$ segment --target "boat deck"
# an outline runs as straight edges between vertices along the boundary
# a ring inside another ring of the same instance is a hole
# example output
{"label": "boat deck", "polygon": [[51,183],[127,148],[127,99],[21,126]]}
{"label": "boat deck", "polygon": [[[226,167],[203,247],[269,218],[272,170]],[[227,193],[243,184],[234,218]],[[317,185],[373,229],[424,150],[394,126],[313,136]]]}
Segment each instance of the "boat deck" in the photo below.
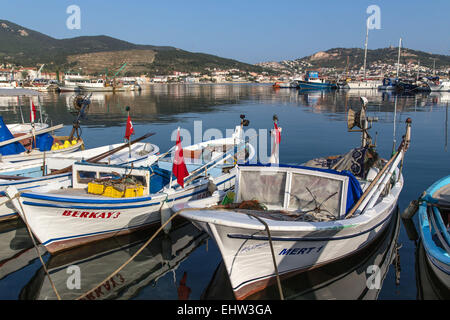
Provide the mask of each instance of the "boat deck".
{"label": "boat deck", "polygon": [[433,194],[433,198],[437,199],[438,201],[442,201],[449,202],[450,204],[450,184],[447,184],[439,189]]}

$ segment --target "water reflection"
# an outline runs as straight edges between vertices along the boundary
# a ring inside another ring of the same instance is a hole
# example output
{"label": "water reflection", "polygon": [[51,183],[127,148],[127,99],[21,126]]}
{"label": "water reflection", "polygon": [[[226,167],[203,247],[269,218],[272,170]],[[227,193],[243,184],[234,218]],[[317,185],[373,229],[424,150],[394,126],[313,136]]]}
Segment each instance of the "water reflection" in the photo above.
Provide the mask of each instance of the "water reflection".
{"label": "water reflection", "polygon": [[[120,272],[100,285],[95,291],[87,295],[83,300],[124,299],[131,299],[139,295],[140,289],[147,287],[151,289],[146,292],[146,299],[157,299],[165,296],[175,298],[177,294],[177,281],[175,277],[175,271],[191,252],[204,243],[208,236],[189,223],[183,222],[175,226],[168,235],[160,235]],[[47,268],[54,284],[62,299],[75,299],[91,289],[94,288],[132,256],[145,242],[151,233],[135,233],[100,242],[90,246],[84,246],[55,256],[51,256],[47,262]],[[31,280],[22,290],[20,294],[20,299],[56,299],[56,296],[42,267],[35,274]],[[70,285],[70,276],[73,272],[67,272],[70,266],[78,266],[80,273],[80,288]],[[172,290],[167,292],[164,285],[158,286],[159,279],[169,273],[174,273],[168,277],[174,280]]]}
{"label": "water reflection", "polygon": [[[384,157],[389,156],[392,150],[394,111],[394,103],[397,96],[397,112],[396,121],[399,126],[410,116],[413,120],[412,143],[405,160],[403,171],[406,182],[398,202],[401,211],[428,186],[441,177],[449,174],[450,154],[445,147],[448,143],[448,104],[450,93],[421,93],[413,95],[401,95],[373,90],[365,91],[319,91],[275,90],[269,85],[210,85],[196,84],[190,85],[162,84],[144,88],[141,92],[93,93],[88,120],[82,120],[83,137],[88,148],[123,141],[126,116],[125,107],[130,104],[137,137],[149,131],[158,133],[149,141],[160,146],[161,150],[167,150],[174,145],[170,138],[172,131],[179,125],[193,133],[192,124],[193,120],[203,120],[203,131],[214,127],[225,133],[225,129],[233,128],[238,123],[240,114],[245,114],[250,121],[250,128],[273,128],[272,116],[276,112],[283,128],[283,136],[280,148],[280,158],[283,163],[299,164],[320,156],[341,153],[360,143],[360,134],[347,132],[346,112],[350,107],[359,111],[360,105],[359,97],[363,94],[369,98],[369,115],[379,117],[379,122],[374,124],[373,136],[377,141],[379,154]],[[104,296],[108,298],[132,297],[147,299],[177,299],[180,280],[187,271],[187,286],[193,290],[188,298],[199,299],[208,284],[221,258],[219,250],[212,243],[206,253],[200,240],[204,235],[193,235],[197,230],[187,231],[186,240],[191,241],[193,252],[182,262],[184,267],[165,272],[157,265],[162,262],[162,254],[148,252],[135,262],[142,262],[143,270],[122,274],[127,284]],[[42,273],[42,267],[22,225],[8,227],[0,226],[0,298],[17,299],[20,293],[22,298],[54,298]],[[132,245],[133,241],[129,240],[108,249],[102,248],[100,252],[72,253],[56,260],[45,253],[44,258],[60,280],[58,286],[66,297],[74,297],[73,292],[64,292],[67,265],[79,263],[87,267],[88,282],[79,293],[86,291],[129,257],[126,247]],[[54,125],[62,122],[67,126],[59,131],[69,131],[74,118],[68,110],[72,94],[55,94],[51,93],[35,98]],[[324,278],[328,277],[327,288],[341,288],[342,293],[332,293],[343,298],[350,295],[372,297],[379,294],[374,291],[364,292],[362,286],[352,290],[353,284],[332,287],[344,275],[332,269],[326,274],[313,271],[305,285],[318,289]],[[398,288],[393,281],[384,281],[380,297],[416,298],[416,279],[413,268],[402,268],[402,284]],[[28,120],[29,102],[27,98],[0,98],[1,113],[7,123],[21,122],[21,116]],[[316,291],[308,291],[307,287],[294,287],[289,281],[285,286],[291,298],[320,297]],[[379,261],[383,255],[352,263],[353,269],[348,269],[359,284],[365,275],[363,261]],[[402,249],[402,265],[415,266],[415,247],[404,245]],[[159,256],[158,263],[151,265],[150,258]],[[397,130],[397,141],[401,140],[402,130]],[[83,248],[87,250],[101,248],[96,245]],[[156,282],[152,280],[159,271],[160,276]],[[271,293],[266,292],[261,298],[271,297]],[[275,289],[272,298],[279,299]],[[404,237],[401,241],[406,245],[409,241]],[[149,233],[140,240],[149,238]],[[180,258],[185,255],[181,249]],[[341,271],[347,268],[343,264]]]}
{"label": "water reflection", "polygon": [[417,295],[417,299],[422,300],[450,300],[450,290],[437,278],[427,260],[425,250],[421,241],[420,241],[416,249],[416,261],[415,265],[416,271]]}
{"label": "water reflection", "polygon": [[[194,113],[213,112],[220,106],[246,103],[250,101],[254,104],[267,104],[296,105],[301,106],[314,113],[338,114],[347,112],[348,108],[360,108],[359,96],[366,96],[369,100],[369,111],[384,112],[393,112],[392,107],[396,94],[392,92],[382,92],[375,90],[341,90],[337,91],[293,90],[275,90],[269,85],[239,85],[227,84],[221,85],[199,84],[159,84],[145,87],[142,91],[134,91],[114,93],[106,92],[93,92],[91,98],[92,102],[89,111],[89,116],[83,125],[118,125],[123,123],[126,105],[131,106],[135,122],[176,122],[176,115],[187,113]],[[32,98],[34,103],[43,107],[45,112],[52,115],[51,120],[55,123],[71,124],[74,118],[69,112],[74,97],[74,93],[46,93],[41,96]],[[423,108],[447,104],[450,99],[450,92],[433,93],[419,93],[411,95],[400,95],[397,111],[429,111]],[[0,97],[0,109],[8,122],[20,122],[23,115],[27,118],[30,99],[22,97]]]}
{"label": "water reflection", "polygon": [[[37,258],[37,254],[32,241],[25,226],[20,219],[12,222],[4,222],[0,224],[0,280],[15,272],[16,272],[29,265],[33,260]],[[39,253],[44,253],[46,249],[39,248]]]}

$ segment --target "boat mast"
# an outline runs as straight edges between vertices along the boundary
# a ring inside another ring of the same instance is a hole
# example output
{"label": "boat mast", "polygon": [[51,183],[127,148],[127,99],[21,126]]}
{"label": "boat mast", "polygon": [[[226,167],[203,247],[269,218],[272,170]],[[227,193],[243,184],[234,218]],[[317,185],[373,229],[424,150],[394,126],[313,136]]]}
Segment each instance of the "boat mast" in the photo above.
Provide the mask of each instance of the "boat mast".
{"label": "boat mast", "polygon": [[417,82],[419,80],[420,66],[420,60],[418,60],[418,68],[416,80]]}
{"label": "boat mast", "polygon": [[402,38],[400,38],[399,43],[398,59],[397,66],[397,78],[399,78],[400,60],[401,52]]}
{"label": "boat mast", "polygon": [[364,63],[364,81],[366,78],[366,70],[367,56],[368,40],[369,29],[368,26],[368,22],[367,20],[366,27],[366,31],[365,46]]}

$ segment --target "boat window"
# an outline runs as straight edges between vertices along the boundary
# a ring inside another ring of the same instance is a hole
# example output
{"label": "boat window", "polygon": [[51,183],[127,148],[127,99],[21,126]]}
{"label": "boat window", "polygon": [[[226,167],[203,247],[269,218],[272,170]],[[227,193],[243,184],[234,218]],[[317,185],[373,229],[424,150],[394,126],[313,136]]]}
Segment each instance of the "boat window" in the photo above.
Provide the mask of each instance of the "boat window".
{"label": "boat window", "polygon": [[340,216],[341,204],[342,181],[314,175],[308,175],[296,173],[293,173],[290,194],[289,209],[305,211],[313,210],[317,208],[327,211],[338,218]]}
{"label": "boat window", "polygon": [[99,175],[100,179],[117,179],[121,178],[121,175],[117,173],[111,172],[100,172]]}
{"label": "boat window", "polygon": [[257,200],[265,205],[278,206],[283,206],[284,202],[286,179],[286,172],[275,172],[253,171],[242,171],[239,186],[239,197],[240,201]]}
{"label": "boat window", "polygon": [[86,171],[78,171],[77,179],[79,184],[86,184],[95,180],[96,176],[96,172]]}

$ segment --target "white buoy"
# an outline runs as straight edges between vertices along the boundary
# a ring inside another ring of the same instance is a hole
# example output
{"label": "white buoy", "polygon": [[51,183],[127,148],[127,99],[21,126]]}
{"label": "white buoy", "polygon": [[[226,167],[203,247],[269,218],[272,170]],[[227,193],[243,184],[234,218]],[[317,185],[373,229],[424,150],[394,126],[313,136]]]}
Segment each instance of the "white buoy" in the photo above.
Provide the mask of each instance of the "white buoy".
{"label": "white buoy", "polygon": [[[165,200],[160,210],[161,220],[161,225],[163,225],[168,221],[172,214],[172,211],[167,202]],[[172,224],[171,220],[163,229],[164,233],[168,234],[170,232]]]}

